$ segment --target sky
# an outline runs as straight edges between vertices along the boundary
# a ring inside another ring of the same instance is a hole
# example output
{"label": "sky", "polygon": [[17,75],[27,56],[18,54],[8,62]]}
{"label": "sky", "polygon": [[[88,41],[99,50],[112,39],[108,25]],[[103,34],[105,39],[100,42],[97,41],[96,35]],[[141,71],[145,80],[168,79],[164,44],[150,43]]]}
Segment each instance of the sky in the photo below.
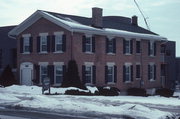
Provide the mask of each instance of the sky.
{"label": "sky", "polygon": [[[103,8],[103,15],[106,16],[119,16],[132,17],[133,15],[137,15],[138,17],[138,22],[139,26],[141,26],[145,28],[147,28],[144,21],[142,16],[139,11],[134,2],[134,0],[0,0],[0,26],[17,25],[19,24],[27,18],[37,10],[43,10],[55,12],[80,16],[91,17],[92,9],[92,7],[98,7]],[[146,18],[150,28],[150,30],[160,35],[165,37],[169,40],[172,41],[176,41],[176,56],[180,57],[180,0],[136,0],[144,14]]]}

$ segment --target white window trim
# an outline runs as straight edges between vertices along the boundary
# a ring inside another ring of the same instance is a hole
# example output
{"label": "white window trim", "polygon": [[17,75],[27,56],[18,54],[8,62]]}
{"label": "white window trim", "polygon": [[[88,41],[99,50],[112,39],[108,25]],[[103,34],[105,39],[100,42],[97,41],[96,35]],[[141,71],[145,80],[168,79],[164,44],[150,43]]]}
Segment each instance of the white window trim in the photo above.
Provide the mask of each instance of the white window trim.
{"label": "white window trim", "polygon": [[[62,37],[63,34],[58,32],[57,34],[56,32],[55,39],[55,52],[53,53],[63,53],[62,49],[61,51],[57,51],[57,44],[58,44],[62,45],[63,48],[63,36]],[[56,36],[61,36],[61,40],[60,38],[61,42],[62,43],[57,43]]]}
{"label": "white window trim", "polygon": [[49,62],[39,62],[38,65],[49,65]]}
{"label": "white window trim", "polygon": [[[91,78],[90,83],[84,83],[87,85],[92,85],[93,83],[93,65],[88,65],[90,64],[86,65],[85,64],[85,69],[86,71],[86,67],[91,67]],[[85,76],[86,78],[86,75]]]}
{"label": "white window trim", "polygon": [[87,66],[93,66],[94,64],[94,62],[84,62],[84,65]]}
{"label": "white window trim", "polygon": [[[93,46],[92,41],[92,36],[93,35],[89,36],[90,35],[86,36],[86,41],[87,39],[88,38],[90,38],[90,51],[85,51],[85,53],[89,54],[93,54],[92,49],[92,44]],[[86,48],[86,42],[85,43],[85,50]]]}
{"label": "white window trim", "polygon": [[[130,78],[129,76],[130,80],[124,82],[127,83],[131,83],[132,82],[131,75],[131,69],[132,63],[127,62],[129,63],[125,63],[125,68],[129,67],[129,71],[130,69],[129,74]],[[126,71],[125,74],[126,76]]]}
{"label": "white window trim", "polygon": [[[150,41],[150,55],[148,56],[154,57],[154,51],[155,53],[154,49],[155,41]],[[151,55],[151,51],[152,49],[152,53]]]}
{"label": "white window trim", "polygon": [[53,33],[55,34],[53,35],[63,35],[65,33],[62,31],[58,31]]}
{"label": "white window trim", "polygon": [[[153,73],[152,77],[154,78],[148,80],[151,82],[155,81],[154,70],[155,63],[154,62],[150,62],[149,64],[151,69],[152,66],[152,75]],[[149,73],[150,73],[150,72],[149,71]]]}
{"label": "white window trim", "polygon": [[107,82],[107,84],[115,84],[114,77],[114,66],[116,65],[114,65],[110,64],[112,65],[107,65],[109,69],[110,66],[112,69],[112,82]]}
{"label": "white window trim", "polygon": [[[42,85],[42,83],[43,83],[41,79],[42,77],[41,78],[42,69],[41,71],[41,66],[46,66],[48,71],[48,66],[47,68],[48,65],[44,64],[40,64],[40,85]],[[48,73],[47,71],[47,76],[48,74]]]}
{"label": "white window trim", "polygon": [[125,55],[132,55],[131,52],[131,40],[133,39],[125,39],[125,43],[127,40],[129,43],[129,52],[127,54],[126,49],[126,42],[125,45]]}
{"label": "white window trim", "polygon": [[[61,83],[56,83],[56,67],[61,66],[62,68],[62,73],[63,71],[63,67],[62,62],[59,64],[54,65],[54,85],[61,85]],[[63,77],[63,74],[62,75]]]}
{"label": "white window trim", "polygon": [[[28,38],[29,42],[29,48],[30,48],[30,40],[31,34],[22,34],[23,40],[23,53],[21,54],[30,54],[30,51],[26,52],[25,51],[25,40],[23,39]],[[29,50],[30,50],[30,49],[29,49]]]}
{"label": "white window trim", "polygon": [[115,62],[107,62],[106,65],[109,66],[115,66]]}
{"label": "white window trim", "polygon": [[47,35],[42,34],[44,35],[42,35],[41,33],[40,38],[40,53],[43,54],[48,52],[46,51],[42,51],[42,41],[41,37],[46,37],[46,46],[48,46],[47,41]]}

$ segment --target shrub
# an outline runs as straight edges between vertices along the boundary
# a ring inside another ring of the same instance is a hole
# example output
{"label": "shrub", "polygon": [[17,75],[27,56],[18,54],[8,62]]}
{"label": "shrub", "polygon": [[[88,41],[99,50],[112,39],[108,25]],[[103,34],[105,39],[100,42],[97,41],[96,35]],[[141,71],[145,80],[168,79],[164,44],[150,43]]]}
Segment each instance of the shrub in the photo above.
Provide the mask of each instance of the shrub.
{"label": "shrub", "polygon": [[66,73],[65,74],[61,87],[76,87],[82,89],[86,89],[86,88],[83,84],[80,79],[77,65],[75,60],[70,60],[68,63],[68,68]]}
{"label": "shrub", "polygon": [[90,92],[85,92],[77,90],[72,89],[70,90],[65,91],[65,94],[68,95],[88,95],[86,96],[94,95]]}
{"label": "shrub", "polygon": [[120,92],[121,91],[117,88],[113,87],[98,87],[98,89],[99,91],[94,94],[98,95],[109,96],[118,96]]}
{"label": "shrub", "polygon": [[127,90],[127,94],[133,96],[146,96],[146,90],[143,88],[130,88]]}
{"label": "shrub", "polygon": [[162,89],[157,89],[155,94],[158,95],[166,97],[172,97],[174,92],[173,90],[165,88],[160,88]]}
{"label": "shrub", "polygon": [[10,86],[17,83],[17,82],[13,73],[11,70],[11,68],[8,64],[2,73],[1,76],[0,80],[1,78],[1,85],[5,87]]}

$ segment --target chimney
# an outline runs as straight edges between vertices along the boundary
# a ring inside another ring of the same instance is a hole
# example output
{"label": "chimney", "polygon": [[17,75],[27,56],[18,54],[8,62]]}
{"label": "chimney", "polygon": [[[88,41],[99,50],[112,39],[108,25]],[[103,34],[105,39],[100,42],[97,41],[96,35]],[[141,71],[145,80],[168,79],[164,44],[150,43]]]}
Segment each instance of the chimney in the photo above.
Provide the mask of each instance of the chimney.
{"label": "chimney", "polygon": [[138,26],[138,18],[135,14],[133,17],[132,15],[131,24],[137,26]]}
{"label": "chimney", "polygon": [[92,26],[98,28],[102,28],[103,26],[103,22],[102,13],[103,9],[101,8],[94,7],[93,9],[92,7]]}

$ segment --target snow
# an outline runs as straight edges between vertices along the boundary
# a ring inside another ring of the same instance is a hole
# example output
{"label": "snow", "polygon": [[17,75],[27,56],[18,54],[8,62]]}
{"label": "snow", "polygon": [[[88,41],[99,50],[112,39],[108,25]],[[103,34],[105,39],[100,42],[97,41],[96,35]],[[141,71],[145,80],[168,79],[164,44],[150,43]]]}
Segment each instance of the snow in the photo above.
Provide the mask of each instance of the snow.
{"label": "snow", "polygon": [[[76,113],[79,112],[79,113],[88,112],[104,114],[117,115],[127,115],[139,119],[137,118],[141,117],[149,119],[159,119],[164,118],[167,116],[172,116],[172,114],[168,112],[161,111],[153,108],[151,108],[147,105],[153,105],[155,106],[160,105],[165,107],[169,106],[177,108],[180,108],[180,99],[176,98],[169,98],[157,96],[144,97],[130,96],[82,96],[60,95],[42,95],[41,88],[42,87],[32,86],[22,86],[15,85],[8,87],[4,88],[0,88],[0,106],[9,106],[7,105],[14,106],[27,107],[39,109],[46,109],[50,111],[56,111],[54,112],[62,111],[62,110]],[[92,93],[96,91],[97,89],[96,87],[92,87],[88,86],[88,90],[83,90],[72,87],[68,88],[51,88],[51,92],[54,93],[62,94],[67,90],[73,89],[83,91],[92,92]]]}
{"label": "snow", "polygon": [[178,97],[180,98],[180,91],[178,92],[174,92],[173,96]]}
{"label": "snow", "polygon": [[151,40],[167,40],[167,38],[157,35],[148,34],[140,33],[136,33],[122,30],[112,29],[108,28],[100,29],[85,25],[78,23],[79,22],[65,20],[55,16],[51,15],[51,14],[44,11],[40,11],[44,14],[49,17],[54,19],[58,21],[60,25],[61,24],[66,25],[71,28],[69,29],[72,31],[87,33],[102,35],[107,35],[122,37],[135,38]]}

